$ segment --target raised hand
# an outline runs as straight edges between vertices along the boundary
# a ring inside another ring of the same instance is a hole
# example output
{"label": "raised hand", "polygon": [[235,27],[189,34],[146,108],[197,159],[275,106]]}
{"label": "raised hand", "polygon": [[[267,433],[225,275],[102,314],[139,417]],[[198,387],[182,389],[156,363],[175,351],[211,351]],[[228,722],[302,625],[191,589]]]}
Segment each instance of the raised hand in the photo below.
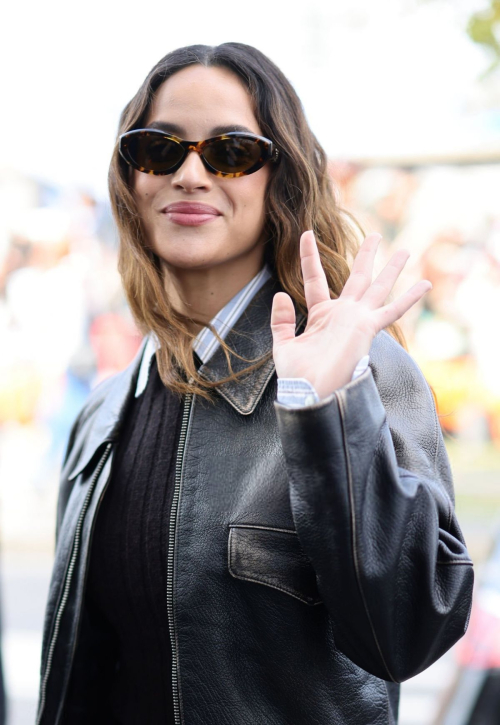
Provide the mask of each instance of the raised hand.
{"label": "raised hand", "polygon": [[354,261],[350,275],[339,297],[332,301],[313,232],[308,230],[301,235],[300,250],[305,295],[308,311],[307,327],[301,335],[295,336],[295,311],[291,297],[283,292],[276,293],[273,300],[271,323],[273,338],[273,354],[278,378],[305,378],[313,385],[321,400],[350,381],[356,365],[363,356],[369,353],[372,340],[378,332],[400,318],[433,287],[429,280],[421,280],[397,299],[388,304],[384,304],[410,255],[406,250],[398,250],[373,282],[372,277],[374,261],[381,235],[371,234],[365,238]]}

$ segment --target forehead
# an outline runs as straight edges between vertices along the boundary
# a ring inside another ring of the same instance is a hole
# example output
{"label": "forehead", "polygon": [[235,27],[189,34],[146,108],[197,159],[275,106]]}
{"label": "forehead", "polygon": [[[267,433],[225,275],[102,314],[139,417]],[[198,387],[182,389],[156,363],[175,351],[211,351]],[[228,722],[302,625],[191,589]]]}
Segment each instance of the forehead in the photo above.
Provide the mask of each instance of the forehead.
{"label": "forehead", "polygon": [[162,83],[156,92],[147,117],[147,122],[160,121],[170,122],[194,131],[210,128],[226,123],[230,125],[240,124],[246,126],[255,133],[261,133],[254,113],[252,99],[238,76],[225,68],[213,67],[207,68],[200,65],[193,65],[179,71]]}

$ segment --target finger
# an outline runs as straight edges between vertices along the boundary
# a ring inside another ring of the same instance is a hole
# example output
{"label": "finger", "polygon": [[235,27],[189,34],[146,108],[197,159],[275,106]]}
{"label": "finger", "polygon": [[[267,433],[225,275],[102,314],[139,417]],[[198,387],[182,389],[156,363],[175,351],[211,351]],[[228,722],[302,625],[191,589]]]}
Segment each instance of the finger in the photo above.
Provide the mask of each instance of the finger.
{"label": "finger", "polygon": [[301,262],[304,284],[304,290],[308,311],[315,305],[326,300],[330,300],[330,294],[326,277],[320,258],[315,237],[313,231],[310,230],[303,233],[300,240],[300,250]]}
{"label": "finger", "polygon": [[412,287],[405,293],[396,300],[374,312],[374,318],[378,331],[395,322],[399,319],[432,288],[431,282],[427,280],[421,280]]}
{"label": "finger", "polygon": [[280,345],[290,340],[295,338],[295,330],[296,320],[295,309],[291,297],[286,293],[282,292],[278,292],[274,295],[271,313],[271,319],[270,323],[273,337],[273,345]]}
{"label": "finger", "polygon": [[371,283],[373,270],[374,259],[382,236],[376,232],[367,236],[361,245],[359,250],[355,258],[350,275],[342,291],[340,297],[351,297],[357,300],[361,298]]}
{"label": "finger", "polygon": [[398,250],[391,258],[384,268],[366,291],[362,298],[370,307],[375,308],[380,307],[384,302],[392,290],[410,255],[407,250]]}

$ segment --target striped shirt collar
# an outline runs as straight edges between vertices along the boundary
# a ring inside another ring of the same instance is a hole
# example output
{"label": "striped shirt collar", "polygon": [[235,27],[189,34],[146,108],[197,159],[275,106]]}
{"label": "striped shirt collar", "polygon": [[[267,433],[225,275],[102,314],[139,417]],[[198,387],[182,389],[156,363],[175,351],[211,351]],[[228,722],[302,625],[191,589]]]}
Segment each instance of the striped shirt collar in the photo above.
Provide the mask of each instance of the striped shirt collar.
{"label": "striped shirt collar", "polygon": [[[252,280],[244,287],[223,307],[211,321],[220,336],[224,339],[242,314],[252,299],[272,275],[269,265],[265,264]],[[219,346],[219,342],[208,327],[203,327],[193,341],[193,348],[204,365],[211,358]],[[141,362],[135,396],[139,397],[146,387],[149,375],[150,366],[153,356],[158,348],[158,340],[152,332],[148,337]]]}

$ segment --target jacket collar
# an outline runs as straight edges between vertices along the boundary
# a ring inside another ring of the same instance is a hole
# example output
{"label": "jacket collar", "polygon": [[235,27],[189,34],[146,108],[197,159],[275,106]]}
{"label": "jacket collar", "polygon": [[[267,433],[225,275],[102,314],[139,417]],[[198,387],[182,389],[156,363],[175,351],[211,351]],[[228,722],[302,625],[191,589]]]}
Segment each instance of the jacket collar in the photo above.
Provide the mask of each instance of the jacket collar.
{"label": "jacket collar", "polygon": [[[246,285],[212,318],[211,323],[220,337],[224,339],[237,322],[251,300],[273,275],[269,266],[266,262],[262,268],[247,285]],[[219,346],[219,341],[208,327],[203,327],[193,341],[192,346],[202,364],[208,362]],[[147,385],[152,358],[160,345],[155,334],[151,333],[142,358],[137,387],[135,394],[136,398],[142,394]]]}
{"label": "jacket collar", "polygon": [[[272,303],[275,293],[282,290],[277,280],[271,278],[259,290],[226,337],[227,344],[245,359],[254,360],[269,353],[269,359],[262,366],[235,382],[228,382],[217,388],[218,393],[240,414],[249,415],[254,411],[267,385],[275,371],[274,361],[272,355],[272,333],[270,325]],[[127,406],[134,396],[142,358],[149,338],[145,338],[135,357],[126,369],[104,382],[95,389],[84,409],[79,432],[86,438],[77,461],[69,460],[67,464],[70,468],[69,480],[74,478],[86,467],[102,443],[117,439]],[[215,382],[229,375],[229,370],[223,348],[219,347],[210,360],[199,368],[200,375],[206,379]],[[231,354],[231,364],[235,373],[250,365]],[[302,327],[307,317],[297,311],[296,334]]]}
{"label": "jacket collar", "polygon": [[[237,353],[248,360],[255,360],[270,352],[269,360],[256,370],[234,382],[226,382],[216,390],[238,413],[245,415],[253,413],[263,393],[275,370],[275,366],[272,354],[273,339],[270,324],[271,312],[274,295],[282,289],[277,280],[270,278],[251,301],[245,311],[228,334],[225,341]],[[214,382],[222,379],[230,374],[224,351],[220,345],[211,359],[199,369],[200,375],[206,379]],[[230,358],[233,372],[237,373],[250,365],[231,354]],[[297,314],[296,333],[305,320],[305,315]]]}

